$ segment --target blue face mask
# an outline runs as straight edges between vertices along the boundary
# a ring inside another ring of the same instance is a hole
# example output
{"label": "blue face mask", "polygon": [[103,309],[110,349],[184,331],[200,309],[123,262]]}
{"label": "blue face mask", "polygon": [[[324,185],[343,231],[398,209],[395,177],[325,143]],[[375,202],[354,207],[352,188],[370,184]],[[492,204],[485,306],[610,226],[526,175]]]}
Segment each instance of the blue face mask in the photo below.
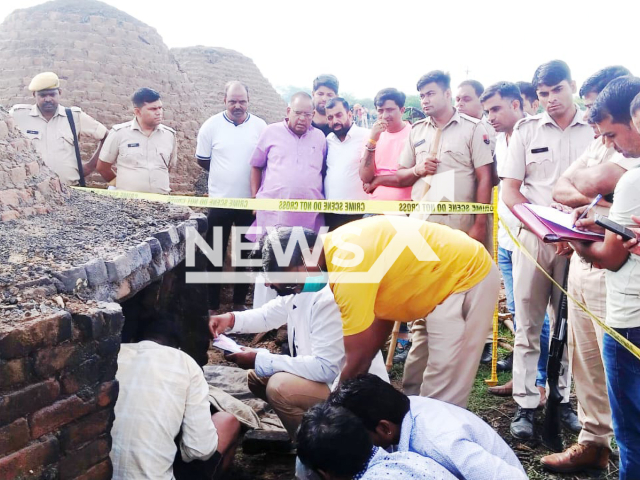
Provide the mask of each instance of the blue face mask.
{"label": "blue face mask", "polygon": [[328,274],[321,271],[319,275],[309,276],[306,278],[303,289],[302,288],[301,293],[317,292],[321,290],[327,285],[328,281]]}

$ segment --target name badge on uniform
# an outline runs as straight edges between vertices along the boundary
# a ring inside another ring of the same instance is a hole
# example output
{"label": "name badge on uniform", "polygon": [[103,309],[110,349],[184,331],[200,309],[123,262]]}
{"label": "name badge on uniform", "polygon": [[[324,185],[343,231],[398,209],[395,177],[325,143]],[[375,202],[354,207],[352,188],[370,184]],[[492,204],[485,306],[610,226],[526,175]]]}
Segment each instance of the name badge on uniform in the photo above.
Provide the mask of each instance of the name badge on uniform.
{"label": "name badge on uniform", "polygon": [[547,147],[543,147],[541,148],[531,149],[531,153],[534,154],[548,152],[549,150],[549,148]]}
{"label": "name badge on uniform", "polygon": [[38,134],[39,132],[40,131],[28,130],[25,132],[28,134]]}
{"label": "name badge on uniform", "polygon": [[414,144],[414,148],[416,148],[425,143],[425,139],[423,139]]}
{"label": "name badge on uniform", "polygon": [[127,144],[127,147],[131,148],[132,147],[138,147],[141,145],[138,143],[130,143],[132,144]]}

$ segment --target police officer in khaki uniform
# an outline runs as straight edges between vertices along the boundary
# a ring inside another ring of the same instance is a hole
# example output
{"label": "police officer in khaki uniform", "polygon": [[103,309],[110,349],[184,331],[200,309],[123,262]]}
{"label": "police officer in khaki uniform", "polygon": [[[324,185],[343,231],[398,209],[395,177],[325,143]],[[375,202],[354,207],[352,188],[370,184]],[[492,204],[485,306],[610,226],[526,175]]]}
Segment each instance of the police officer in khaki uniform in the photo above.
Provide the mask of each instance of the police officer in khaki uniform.
{"label": "police officer in khaki uniform", "polygon": [[[593,131],[584,119],[581,110],[572,102],[576,88],[567,65],[561,61],[551,61],[537,68],[532,82],[536,88],[545,112],[522,120],[515,127],[509,145],[506,164],[500,166],[500,176],[503,180],[503,200],[512,211],[515,204],[526,203],[548,206],[552,203],[552,190],[559,177],[593,140]],[[513,253],[513,273],[515,308],[518,315],[513,362],[513,396],[518,406],[510,429],[514,437],[524,440],[534,438],[534,413],[540,401],[540,393],[535,384],[540,350],[540,335],[547,307],[550,303],[550,317],[552,330],[555,322],[560,294],[550,281],[518,248]],[[552,245],[546,244],[525,227],[519,229],[517,238],[539,263],[558,283],[562,283],[567,261],[566,257],[571,251],[567,244]],[[570,377],[568,357],[563,355],[564,372],[559,381],[559,386],[562,393],[561,418],[564,425],[572,430],[580,430],[580,425],[569,403]]]}
{"label": "police officer in khaki uniform", "polygon": [[[541,462],[548,469],[558,472],[577,472],[589,469],[604,469],[608,463],[613,429],[602,354],[604,330],[573,302],[568,303],[569,336],[568,349],[578,402],[579,417],[582,427],[577,443],[563,452],[542,457]],[[611,146],[607,146],[594,125],[596,138],[587,149],[562,175],[554,187],[553,194],[554,200],[569,207],[576,208],[588,205],[598,193],[606,196],[594,208],[596,213],[609,217],[609,204],[607,195],[613,192],[618,181],[625,172],[640,165],[640,158],[626,158]],[[574,297],[578,299],[599,318],[604,319],[606,315],[606,298],[605,269],[597,268],[574,253],[571,257],[567,291]],[[626,68],[617,66],[602,69],[587,79],[579,91],[586,108],[584,115],[585,121],[597,96],[612,79],[630,74]]]}
{"label": "police officer in khaki uniform", "polygon": [[[58,103],[61,93],[59,77],[54,72],[45,72],[35,76],[27,88],[34,93],[36,105],[19,104],[12,107],[10,113],[19,128],[26,137],[30,139],[41,156],[45,164],[58,175],[62,183],[69,185],[77,185],[80,179],[73,135],[67,115],[63,106]],[[85,113],[79,107],[71,107],[77,136],[89,137],[99,142],[98,147],[88,163],[83,164],[83,176],[88,176],[96,167],[99,155],[108,131],[106,127]]]}
{"label": "police officer in khaki uniform", "polygon": [[[434,71],[422,76],[417,85],[423,109],[429,117],[413,124],[409,139],[399,159],[398,177],[406,179],[404,186],[413,184],[412,200],[470,202],[491,203],[493,157],[488,133],[480,121],[458,112],[451,103],[450,76],[441,71]],[[441,363],[451,361],[449,353],[457,342],[467,341],[470,336],[486,337],[490,330],[491,318],[485,320],[486,329],[479,331],[468,331],[461,325],[453,325],[445,313],[414,321],[412,327],[412,346],[406,361],[403,382],[404,391],[410,395],[427,395],[431,386],[422,384],[430,369]],[[487,237],[488,215],[456,215],[430,215],[428,221],[444,224],[467,233],[471,237],[484,244]],[[437,130],[441,131],[439,143],[434,145]],[[445,340],[450,343],[451,349],[441,343]],[[434,338],[439,344],[437,351],[434,347]],[[432,188],[427,188],[427,182],[433,182]],[[459,335],[451,335],[455,330]]]}
{"label": "police officer in khaki uniform", "polygon": [[496,132],[484,114],[484,110],[480,98],[484,91],[483,85],[478,80],[464,80],[458,87],[458,91],[455,98],[455,105],[458,112],[480,120],[489,134],[491,150],[495,154],[496,136]]}
{"label": "police officer in khaki uniform", "polygon": [[[177,163],[177,144],[175,130],[161,124],[163,117],[163,106],[158,92],[148,88],[141,88],[132,95],[135,118],[128,122],[114,126],[110,132],[100,155],[97,170],[108,183],[116,178],[116,189],[121,190],[151,193],[168,194],[170,190],[169,170]],[[117,167],[117,177],[111,168],[115,163]]]}

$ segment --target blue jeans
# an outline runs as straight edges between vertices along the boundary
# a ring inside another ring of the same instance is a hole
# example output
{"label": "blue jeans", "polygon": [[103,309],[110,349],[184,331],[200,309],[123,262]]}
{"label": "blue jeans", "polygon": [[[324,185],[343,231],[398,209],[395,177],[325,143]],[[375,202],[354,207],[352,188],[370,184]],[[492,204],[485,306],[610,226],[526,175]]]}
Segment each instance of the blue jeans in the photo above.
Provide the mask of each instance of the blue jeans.
{"label": "blue jeans", "polygon": [[[637,479],[640,474],[640,361],[609,335],[605,333],[603,344],[603,355],[609,399],[612,413],[613,427],[616,441],[619,447],[619,480],[626,480]],[[625,329],[617,329],[615,330],[635,345],[640,346],[640,327]]]}
{"label": "blue jeans", "polygon": [[[515,304],[513,292],[513,278],[512,271],[513,267],[512,258],[512,251],[498,247],[498,265],[503,277],[505,289],[507,307],[512,316],[515,329],[516,327],[516,319]],[[548,314],[545,314],[545,318],[540,337],[540,355],[538,365],[538,372],[536,382],[536,386],[546,386],[547,376],[547,365],[550,336],[550,326]]]}

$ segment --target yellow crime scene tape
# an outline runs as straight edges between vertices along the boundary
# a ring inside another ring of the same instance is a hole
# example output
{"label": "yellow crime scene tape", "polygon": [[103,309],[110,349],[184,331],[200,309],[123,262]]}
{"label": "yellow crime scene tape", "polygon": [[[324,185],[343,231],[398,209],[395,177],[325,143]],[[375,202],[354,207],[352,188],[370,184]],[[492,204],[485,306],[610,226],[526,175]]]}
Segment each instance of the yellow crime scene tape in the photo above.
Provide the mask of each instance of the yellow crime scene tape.
{"label": "yellow crime scene tape", "polygon": [[[499,311],[499,298],[495,305],[492,326],[492,350],[491,373],[491,377],[484,380],[487,385],[492,387],[498,385],[497,368],[498,345]],[[498,198],[499,190],[497,186],[493,188],[492,203],[494,213],[493,218],[492,242],[493,252],[493,258],[497,267],[498,263],[498,216],[497,212],[498,208]]]}
{"label": "yellow crime scene tape", "polygon": [[342,201],[302,199],[268,199],[222,198],[156,194],[116,190],[77,187],[71,187],[76,189],[117,198],[153,201],[192,207],[236,209],[262,211],[314,212],[327,213],[350,214],[416,213],[425,214],[489,214],[494,212],[494,205],[488,204],[465,202],[415,202],[411,201],[347,200]]}
{"label": "yellow crime scene tape", "polygon": [[540,271],[563,293],[592,319],[608,334],[637,358],[640,360],[640,348],[632,343],[605,323],[594,314],[582,303],[576,299],[570,294],[557,282],[544,269],[520,242],[500,217],[500,222],[515,244],[529,260],[531,260]]}

